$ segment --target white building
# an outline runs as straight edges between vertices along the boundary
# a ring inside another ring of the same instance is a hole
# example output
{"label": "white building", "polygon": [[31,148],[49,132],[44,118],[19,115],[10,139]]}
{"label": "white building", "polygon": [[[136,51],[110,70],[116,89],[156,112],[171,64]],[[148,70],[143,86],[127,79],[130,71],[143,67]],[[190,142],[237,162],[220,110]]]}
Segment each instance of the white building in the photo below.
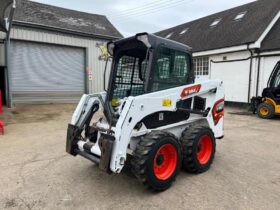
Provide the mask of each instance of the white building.
{"label": "white building", "polygon": [[280,0],[259,0],[254,2],[221,12],[196,20],[156,33],[157,35],[189,45],[193,48],[194,64],[196,75],[198,79],[208,78],[213,79],[218,78],[223,80],[226,88],[226,101],[235,102],[248,103],[253,96],[261,95],[262,91],[267,85],[268,80],[274,66],[280,59]]}
{"label": "white building", "polygon": [[[105,61],[99,58],[102,54],[100,46],[104,45],[110,40],[121,38],[122,36],[108,20],[105,16],[85,13],[34,2],[25,0],[17,0],[12,30],[10,34],[10,40],[9,55],[5,47],[8,41],[5,33],[0,33],[0,82],[3,95],[3,101],[10,105],[18,103],[41,102],[63,102],[75,101],[80,98],[83,93],[91,93],[103,90],[103,74],[105,65]],[[5,3],[13,1],[11,0],[1,0],[1,10],[5,7]],[[2,23],[2,32],[4,27]]]}

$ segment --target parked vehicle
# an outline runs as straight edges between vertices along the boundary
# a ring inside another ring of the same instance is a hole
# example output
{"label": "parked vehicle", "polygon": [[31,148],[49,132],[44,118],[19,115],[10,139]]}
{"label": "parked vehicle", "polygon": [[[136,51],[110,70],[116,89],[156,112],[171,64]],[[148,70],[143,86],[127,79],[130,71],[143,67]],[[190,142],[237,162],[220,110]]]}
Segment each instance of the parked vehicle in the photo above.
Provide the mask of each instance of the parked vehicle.
{"label": "parked vehicle", "polygon": [[252,98],[251,101],[252,108],[254,115],[257,111],[258,116],[261,118],[266,119],[270,119],[274,117],[276,115],[280,115],[280,60],[276,65],[271,74],[268,83],[267,88],[263,89],[262,96]]}
{"label": "parked vehicle", "polygon": [[[216,139],[223,138],[224,108],[224,91],[223,82],[219,80],[209,80],[194,84],[194,73],[191,49],[185,45],[146,33],[142,33],[135,36],[117,41],[108,43],[108,51],[112,58],[111,74],[107,91],[90,95],[84,95],[78,104],[68,128],[66,151],[72,155],[79,155],[99,164],[99,168],[108,173],[120,173],[126,163],[130,160],[132,171],[139,180],[147,187],[157,191],[168,189],[180,170],[182,165],[185,170],[192,173],[199,173],[207,171],[213,162],[216,148]],[[104,115],[93,123],[93,116],[99,111]]]}

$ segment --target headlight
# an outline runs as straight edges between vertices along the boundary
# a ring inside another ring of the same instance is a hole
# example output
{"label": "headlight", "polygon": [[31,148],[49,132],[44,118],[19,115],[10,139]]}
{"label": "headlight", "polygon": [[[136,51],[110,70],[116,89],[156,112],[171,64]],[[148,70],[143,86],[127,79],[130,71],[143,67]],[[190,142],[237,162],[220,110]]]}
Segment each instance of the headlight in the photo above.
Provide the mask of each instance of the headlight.
{"label": "headlight", "polygon": [[117,99],[112,99],[111,103],[113,107],[116,107],[120,105],[120,101]]}

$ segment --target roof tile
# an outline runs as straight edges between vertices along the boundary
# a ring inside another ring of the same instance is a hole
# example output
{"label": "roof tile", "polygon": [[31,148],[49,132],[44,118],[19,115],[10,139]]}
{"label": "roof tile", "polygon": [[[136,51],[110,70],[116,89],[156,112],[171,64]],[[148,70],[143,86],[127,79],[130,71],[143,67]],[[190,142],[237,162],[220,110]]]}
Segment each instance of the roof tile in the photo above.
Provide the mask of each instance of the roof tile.
{"label": "roof tile", "polygon": [[[259,0],[254,2],[237,7],[221,12],[202,18],[165,30],[156,33],[156,35],[164,37],[172,31],[174,32],[171,39],[182,43],[191,46],[194,52],[197,52],[235,46],[252,43],[258,40],[258,39],[268,26],[272,20],[280,10],[280,0]],[[239,21],[234,20],[237,15],[246,11],[247,11],[246,15]],[[214,27],[210,27],[211,23],[218,19],[222,19],[222,21]],[[186,28],[189,28],[188,33],[180,35],[180,32]]]}
{"label": "roof tile", "polygon": [[24,22],[28,23],[35,24],[67,30],[88,34],[121,38],[122,36],[119,32],[104,15],[100,15],[87,13],[68,9],[25,0],[17,0],[17,8],[15,14],[14,20],[16,25],[17,22]]}

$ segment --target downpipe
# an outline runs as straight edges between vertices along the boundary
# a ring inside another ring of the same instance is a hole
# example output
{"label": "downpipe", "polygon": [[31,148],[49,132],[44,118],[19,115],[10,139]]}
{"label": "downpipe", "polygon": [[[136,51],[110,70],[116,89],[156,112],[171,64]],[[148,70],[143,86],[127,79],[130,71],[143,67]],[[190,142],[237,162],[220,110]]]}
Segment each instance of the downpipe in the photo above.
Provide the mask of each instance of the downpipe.
{"label": "downpipe", "polygon": [[254,57],[253,54],[254,56],[253,51],[249,48],[249,44],[248,46],[248,51],[249,51],[251,56],[250,57],[249,77],[248,92],[248,103],[250,103],[251,95],[251,88],[252,78],[252,74],[253,58]]}

